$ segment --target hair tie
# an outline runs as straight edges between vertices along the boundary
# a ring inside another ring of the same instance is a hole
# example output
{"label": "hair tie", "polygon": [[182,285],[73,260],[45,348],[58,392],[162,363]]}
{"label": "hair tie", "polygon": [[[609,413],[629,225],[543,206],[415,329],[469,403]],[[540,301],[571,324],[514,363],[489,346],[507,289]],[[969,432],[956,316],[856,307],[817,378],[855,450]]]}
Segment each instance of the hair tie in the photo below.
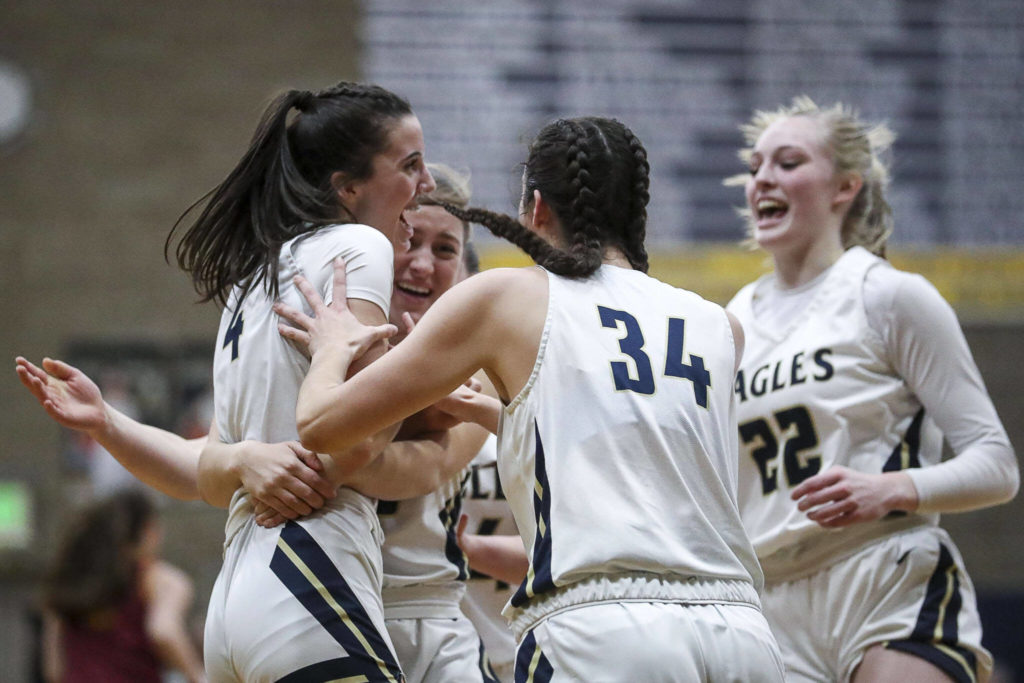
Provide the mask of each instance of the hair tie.
{"label": "hair tie", "polygon": [[313,93],[307,90],[308,91],[297,91],[293,104],[294,107],[301,112],[305,113],[312,107],[315,97]]}

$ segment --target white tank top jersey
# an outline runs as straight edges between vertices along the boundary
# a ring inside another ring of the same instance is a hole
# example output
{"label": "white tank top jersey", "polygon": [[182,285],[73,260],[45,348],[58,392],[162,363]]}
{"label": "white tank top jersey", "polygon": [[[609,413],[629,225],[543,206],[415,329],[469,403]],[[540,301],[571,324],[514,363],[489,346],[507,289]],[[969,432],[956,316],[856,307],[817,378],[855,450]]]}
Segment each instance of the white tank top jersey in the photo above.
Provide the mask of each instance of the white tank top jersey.
{"label": "white tank top jersey", "polygon": [[[261,285],[246,296],[239,308],[237,287],[231,294],[221,317],[215,352],[213,374],[215,410],[220,439],[228,444],[250,439],[270,443],[298,439],[295,415],[298,391],[310,365],[309,360],[276,331],[281,319],[272,310],[273,300]],[[393,248],[385,236],[374,228],[358,224],[339,224],[306,233],[287,242],[281,248],[278,273],[279,299],[292,307],[311,313],[311,309],[292,281],[293,275],[302,274],[328,302],[332,299],[333,260],[340,255],[346,261],[347,297],[369,301],[388,314],[393,277]],[[236,495],[232,502],[228,522],[228,541],[251,508],[247,494]],[[365,505],[373,507],[368,498]]]}
{"label": "white tank top jersey", "polygon": [[864,472],[879,473],[937,464],[941,458],[942,435],[909,387],[887,359],[883,340],[870,326],[864,302],[863,284],[870,269],[892,267],[861,247],[849,249],[829,270],[806,305],[783,326],[768,328],[753,313],[754,294],[760,281],[745,286],[727,307],[745,327],[746,348],[735,384],[740,442],[740,496],[742,517],[769,581],[794,578],[854,552],[875,539],[923,524],[937,524],[938,515],[893,513],[878,521],[828,531],[809,519],[789,497],[792,489],[807,478],[838,464]]}
{"label": "white tank top jersey", "polygon": [[455,531],[461,513],[463,484],[468,476],[468,470],[461,472],[433,492],[425,496],[396,502],[380,500],[376,507],[385,538],[382,548],[383,566],[383,600],[386,619],[443,618],[458,618],[462,616],[459,605],[465,590],[465,582],[469,575],[468,562],[457,542]]}
{"label": "white tank top jersey", "polygon": [[[467,532],[482,535],[518,535],[511,511],[499,481],[497,471],[497,438],[491,434],[472,462],[463,502],[463,512],[468,517]],[[461,610],[473,623],[483,642],[490,661],[496,668],[510,665],[514,658],[515,644],[512,632],[501,613],[514,588],[508,584],[479,573],[471,572]]]}
{"label": "white tank top jersey", "polygon": [[592,277],[576,280],[549,274],[547,315],[534,368],[526,386],[503,411],[499,433],[499,473],[530,560],[527,578],[512,598],[506,616],[512,619],[533,597],[593,577],[633,575],[697,586],[699,576],[730,584],[754,603],[763,578],[741,523],[736,499],[737,453],[733,392],[735,345],[728,319],[722,307],[633,270],[604,264]]}

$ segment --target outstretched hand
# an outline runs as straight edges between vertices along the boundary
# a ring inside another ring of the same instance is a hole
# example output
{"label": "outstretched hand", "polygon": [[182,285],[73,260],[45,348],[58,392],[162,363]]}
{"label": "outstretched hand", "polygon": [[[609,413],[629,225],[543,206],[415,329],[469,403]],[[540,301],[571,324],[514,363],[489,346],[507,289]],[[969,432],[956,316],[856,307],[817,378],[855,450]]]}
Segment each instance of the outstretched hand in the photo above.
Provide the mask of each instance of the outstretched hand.
{"label": "outstretched hand", "polygon": [[808,518],[826,528],[836,528],[879,519],[894,510],[912,511],[917,508],[918,499],[917,492],[912,480],[905,472],[892,472],[876,474],[862,472],[837,465],[804,481],[792,491],[791,498],[798,502],[798,510],[807,513]]}
{"label": "outstretched hand", "polygon": [[328,306],[312,285],[301,275],[294,276],[294,283],[311,307],[314,316],[308,315],[281,302],[274,304],[274,312],[295,326],[281,324],[278,329],[282,336],[308,349],[311,356],[332,343],[348,346],[352,354],[351,361],[359,358],[377,342],[394,336],[398,330],[394,324],[371,326],[363,325],[347,307],[346,274],[344,260],[339,257],[334,261],[333,288],[333,302]]}
{"label": "outstretched hand", "polygon": [[80,370],[61,361],[48,358],[42,360],[42,369],[20,356],[16,358],[16,371],[20,380],[38,400],[49,416],[63,426],[76,430],[88,432],[101,429],[107,422],[107,410],[99,387]]}

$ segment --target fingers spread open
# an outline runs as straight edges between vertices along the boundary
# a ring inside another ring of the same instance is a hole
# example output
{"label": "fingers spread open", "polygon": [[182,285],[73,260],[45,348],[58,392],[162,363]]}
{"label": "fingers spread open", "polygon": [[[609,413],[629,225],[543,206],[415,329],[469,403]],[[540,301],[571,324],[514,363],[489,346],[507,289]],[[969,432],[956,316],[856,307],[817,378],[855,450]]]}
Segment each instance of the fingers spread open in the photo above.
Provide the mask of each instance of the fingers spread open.
{"label": "fingers spread open", "polygon": [[59,379],[67,379],[75,372],[75,368],[57,359],[44,358],[42,362],[43,368],[50,374]]}
{"label": "fingers spread open", "polygon": [[292,279],[296,287],[310,305],[315,317],[319,316],[326,307],[321,296],[307,279],[300,275],[297,275]]}
{"label": "fingers spread open", "polygon": [[334,259],[333,266],[332,294],[334,303],[338,306],[344,306],[347,298],[347,287],[346,280],[347,276],[345,262],[341,256]]}
{"label": "fingers spread open", "polygon": [[272,307],[276,314],[304,330],[308,329],[313,324],[313,318],[305,314],[304,312],[287,305],[282,302],[278,301]]}

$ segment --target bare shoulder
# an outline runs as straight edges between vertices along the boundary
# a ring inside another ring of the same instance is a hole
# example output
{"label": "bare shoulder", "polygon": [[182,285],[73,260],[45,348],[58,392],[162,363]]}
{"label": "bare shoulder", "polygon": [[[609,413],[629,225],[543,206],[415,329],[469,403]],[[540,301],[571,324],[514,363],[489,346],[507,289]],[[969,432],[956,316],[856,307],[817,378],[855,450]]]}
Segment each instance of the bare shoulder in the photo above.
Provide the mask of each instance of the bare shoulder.
{"label": "bare shoulder", "polygon": [[[508,321],[510,316],[517,316],[526,309],[536,308],[537,302],[546,301],[548,283],[546,273],[538,267],[498,268],[484,271],[463,281],[444,294],[434,306],[439,310],[435,317],[454,315],[471,320],[476,323],[488,322],[499,328]],[[433,311],[428,311],[424,318],[430,317]]]}
{"label": "bare shoulder", "polygon": [[143,573],[142,579],[145,592],[148,596],[164,595],[168,593],[173,593],[179,595],[191,595],[192,589],[192,581],[184,571],[162,560],[156,560]]}
{"label": "bare shoulder", "polygon": [[493,295],[530,295],[533,291],[547,288],[547,277],[545,271],[538,267],[522,267],[520,268],[497,268],[484,271],[460,283],[457,287],[464,287],[476,292],[486,292]]}
{"label": "bare shoulder", "polygon": [[741,322],[731,311],[724,310],[732,332],[735,349],[735,369],[738,370],[741,363],[745,345],[745,334]]}

